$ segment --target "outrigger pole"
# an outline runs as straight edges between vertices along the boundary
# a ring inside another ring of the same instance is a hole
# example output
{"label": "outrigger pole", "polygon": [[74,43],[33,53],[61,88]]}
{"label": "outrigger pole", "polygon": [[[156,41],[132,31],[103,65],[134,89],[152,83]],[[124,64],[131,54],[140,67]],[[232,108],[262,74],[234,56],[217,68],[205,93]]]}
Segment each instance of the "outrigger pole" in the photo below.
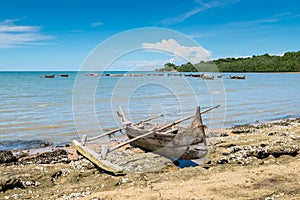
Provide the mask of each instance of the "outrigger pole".
{"label": "outrigger pole", "polygon": [[[119,131],[123,130],[125,128],[118,128],[116,129],[115,129],[105,133],[98,136],[93,137],[86,139],[86,141],[90,141],[98,139],[103,137],[106,136],[110,135]],[[137,125],[143,122],[151,121],[151,120],[165,116],[162,114],[151,118],[149,118],[135,123],[132,125]]]}

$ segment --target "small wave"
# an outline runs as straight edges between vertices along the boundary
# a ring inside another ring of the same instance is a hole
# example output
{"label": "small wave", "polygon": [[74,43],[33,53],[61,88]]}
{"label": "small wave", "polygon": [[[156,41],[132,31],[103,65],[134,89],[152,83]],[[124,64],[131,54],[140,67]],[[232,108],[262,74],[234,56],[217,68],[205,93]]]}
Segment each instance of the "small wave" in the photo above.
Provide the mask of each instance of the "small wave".
{"label": "small wave", "polygon": [[208,92],[208,94],[219,94],[225,92],[223,91],[211,91],[213,92]]}
{"label": "small wave", "polygon": [[48,104],[40,104],[36,106],[40,107],[48,107],[50,105]]}
{"label": "small wave", "polygon": [[17,112],[15,110],[9,109],[3,109],[5,110],[0,110],[0,113],[8,113]]}
{"label": "small wave", "polygon": [[18,95],[4,95],[3,97],[6,99],[14,99],[23,98],[27,98],[28,97],[29,98],[37,96],[34,94],[20,94]]}

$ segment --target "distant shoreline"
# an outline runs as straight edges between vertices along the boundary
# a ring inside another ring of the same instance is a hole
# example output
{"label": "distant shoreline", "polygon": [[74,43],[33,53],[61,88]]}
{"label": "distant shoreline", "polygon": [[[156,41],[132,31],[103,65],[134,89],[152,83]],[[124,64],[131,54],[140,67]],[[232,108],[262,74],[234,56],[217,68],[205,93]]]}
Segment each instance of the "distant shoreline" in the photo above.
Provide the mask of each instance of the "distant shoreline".
{"label": "distant shoreline", "polygon": [[271,72],[269,73],[280,74],[300,74],[300,72]]}
{"label": "distant shoreline", "polygon": [[[191,72],[187,71],[183,72],[175,71],[154,71],[156,70],[150,71],[122,71],[113,70],[109,71],[93,71],[98,73],[100,72],[104,72],[109,73],[107,72],[117,73],[115,72],[122,73],[133,73],[137,72],[141,73],[142,72],[147,73],[151,72],[162,73],[221,73],[219,74],[224,73],[228,74],[233,73],[238,73],[242,74],[243,73],[248,74],[246,73],[251,73],[264,74],[262,73],[269,74],[300,74],[300,70],[299,72],[215,72],[203,71]],[[65,70],[59,71],[1,71],[0,69],[0,73],[26,73],[30,72],[37,73],[85,73],[89,71],[63,71]]]}

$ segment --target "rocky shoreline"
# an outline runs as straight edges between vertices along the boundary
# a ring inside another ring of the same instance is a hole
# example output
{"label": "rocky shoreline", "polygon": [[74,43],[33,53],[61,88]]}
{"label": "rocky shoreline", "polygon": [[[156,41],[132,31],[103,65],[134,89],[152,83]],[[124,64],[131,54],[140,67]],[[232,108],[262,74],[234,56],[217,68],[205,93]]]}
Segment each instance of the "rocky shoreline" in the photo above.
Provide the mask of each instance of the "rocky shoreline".
{"label": "rocky shoreline", "polygon": [[[275,199],[300,199],[300,119],[290,119],[256,125],[242,125],[227,129],[206,131],[209,148],[209,153],[199,166],[180,168],[168,159],[152,153],[145,153],[141,150],[128,145],[110,155],[109,159],[113,162],[125,167],[127,174],[120,176],[113,176],[97,168],[91,163],[76,153],[72,147],[48,147],[36,154],[32,154],[27,151],[0,151],[0,199],[133,199],[262,199],[268,200]],[[91,144],[92,147],[100,149],[99,144]]]}

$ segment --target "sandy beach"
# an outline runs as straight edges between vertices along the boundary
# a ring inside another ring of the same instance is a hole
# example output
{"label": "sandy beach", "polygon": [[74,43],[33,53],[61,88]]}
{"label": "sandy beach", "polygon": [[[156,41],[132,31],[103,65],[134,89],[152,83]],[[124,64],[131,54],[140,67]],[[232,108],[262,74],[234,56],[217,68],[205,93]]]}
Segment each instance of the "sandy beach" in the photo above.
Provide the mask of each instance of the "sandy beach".
{"label": "sandy beach", "polygon": [[[128,145],[116,152],[115,156],[119,156],[123,153],[129,155],[127,165],[128,171],[127,175],[114,176],[104,172],[76,153],[72,147],[47,147],[47,151],[36,154],[26,154],[27,151],[17,152],[1,151],[0,182],[0,199],[139,199],[262,199],[266,200],[277,199],[300,199],[300,150],[300,119],[286,120],[257,125],[243,125],[221,130],[206,130],[207,139],[209,146],[209,152],[202,164],[194,167],[179,168],[169,160],[153,153],[145,153],[141,150]],[[147,165],[149,169],[145,170]]]}

